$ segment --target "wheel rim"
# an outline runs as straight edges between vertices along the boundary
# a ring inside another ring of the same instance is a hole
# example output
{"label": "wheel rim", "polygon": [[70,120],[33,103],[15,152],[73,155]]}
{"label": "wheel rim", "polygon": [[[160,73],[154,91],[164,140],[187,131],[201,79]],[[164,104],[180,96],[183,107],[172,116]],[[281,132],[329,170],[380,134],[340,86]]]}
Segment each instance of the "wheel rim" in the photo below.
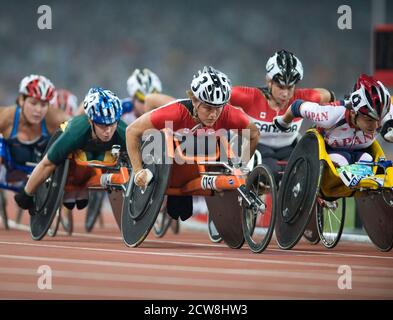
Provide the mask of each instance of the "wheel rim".
{"label": "wheel rim", "polygon": [[251,173],[247,181],[246,190],[252,194],[256,195],[261,202],[262,206],[250,208],[244,202],[243,207],[243,229],[245,238],[250,248],[253,252],[258,253],[264,250],[270,241],[273,231],[276,212],[276,207],[275,203],[276,195],[276,185],[270,172],[264,166],[259,166],[254,169],[256,171]]}
{"label": "wheel rim", "polygon": [[318,199],[317,208],[317,226],[319,235],[322,242],[324,246],[328,248],[332,248],[336,246],[340,239],[342,232],[345,220],[345,198],[334,201],[327,201]]}

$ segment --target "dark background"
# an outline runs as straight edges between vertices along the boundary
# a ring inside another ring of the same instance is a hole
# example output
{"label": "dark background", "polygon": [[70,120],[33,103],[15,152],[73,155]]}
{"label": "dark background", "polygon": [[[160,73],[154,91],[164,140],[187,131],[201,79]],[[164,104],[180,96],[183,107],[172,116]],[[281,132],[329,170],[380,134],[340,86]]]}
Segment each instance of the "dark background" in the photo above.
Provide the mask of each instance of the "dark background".
{"label": "dark background", "polygon": [[[371,0],[345,1],[309,1],[218,0],[114,1],[58,1],[9,0],[0,2],[0,105],[12,104],[15,99],[21,78],[32,73],[43,74],[50,78],[56,87],[66,88],[74,92],[80,101],[91,86],[98,85],[110,88],[121,97],[126,97],[126,80],[134,68],[148,67],[159,75],[163,83],[164,92],[183,98],[194,73],[205,65],[211,65],[228,74],[234,84],[261,86],[265,84],[265,64],[270,55],[283,48],[293,51],[302,61],[305,73],[301,87],[324,87],[334,90],[339,97],[348,92],[359,74],[371,72]],[[52,8],[52,30],[39,30],[37,26],[39,16],[37,8],[44,3]],[[352,30],[340,30],[337,25],[339,6],[345,4],[352,7]],[[393,1],[386,1],[386,22],[393,23]]]}

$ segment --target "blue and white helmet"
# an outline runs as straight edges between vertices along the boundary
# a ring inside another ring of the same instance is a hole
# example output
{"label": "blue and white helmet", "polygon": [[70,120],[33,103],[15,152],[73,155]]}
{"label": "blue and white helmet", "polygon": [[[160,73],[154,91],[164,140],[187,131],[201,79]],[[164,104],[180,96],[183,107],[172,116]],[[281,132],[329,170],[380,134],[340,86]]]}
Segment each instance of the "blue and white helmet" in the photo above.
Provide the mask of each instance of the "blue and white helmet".
{"label": "blue and white helmet", "polygon": [[98,87],[92,87],[89,91],[85,97],[83,102],[84,106],[84,110],[89,119],[91,119],[94,123],[101,124],[110,125],[114,123],[119,121],[122,114],[122,108],[120,100],[112,91]]}

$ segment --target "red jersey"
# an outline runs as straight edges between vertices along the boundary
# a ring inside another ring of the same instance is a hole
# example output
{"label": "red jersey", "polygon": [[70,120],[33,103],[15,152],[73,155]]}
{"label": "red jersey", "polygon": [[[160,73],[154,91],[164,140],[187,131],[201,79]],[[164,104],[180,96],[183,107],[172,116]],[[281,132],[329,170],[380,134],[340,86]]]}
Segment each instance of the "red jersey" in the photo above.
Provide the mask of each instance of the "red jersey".
{"label": "red jersey", "polygon": [[[193,108],[191,100],[187,99],[182,100],[177,100],[168,104],[151,111],[150,119],[154,127],[159,130],[172,125],[173,132],[183,129],[192,129],[198,126],[199,123],[192,116],[192,112]],[[212,129],[216,131],[220,129],[245,129],[249,123],[249,119],[243,110],[236,108],[228,104],[223,107],[222,112],[217,120],[211,128],[205,127],[205,129]]]}
{"label": "red jersey", "polygon": [[275,149],[285,147],[291,145],[297,138],[303,119],[299,118],[294,119],[291,125],[291,130],[288,132],[282,132],[275,127],[273,123],[273,118],[279,115],[283,115],[291,104],[297,99],[320,103],[321,97],[319,91],[312,89],[295,89],[294,95],[290,100],[287,107],[279,111],[276,111],[269,107],[268,102],[261,88],[234,86],[232,90],[230,101],[231,105],[241,107],[251,118],[260,131],[260,138],[259,143],[271,147]]}

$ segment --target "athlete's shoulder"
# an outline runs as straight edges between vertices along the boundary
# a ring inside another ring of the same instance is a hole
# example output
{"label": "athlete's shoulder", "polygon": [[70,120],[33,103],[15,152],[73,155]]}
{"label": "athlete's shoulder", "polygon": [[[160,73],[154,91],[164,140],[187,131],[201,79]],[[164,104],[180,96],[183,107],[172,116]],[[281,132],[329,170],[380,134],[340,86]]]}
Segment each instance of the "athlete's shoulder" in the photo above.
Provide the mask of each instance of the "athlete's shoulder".
{"label": "athlete's shoulder", "polygon": [[16,105],[12,105],[14,106],[10,106],[0,107],[0,134],[6,135],[8,130],[9,131],[10,131],[14,120],[14,117],[16,109]]}
{"label": "athlete's shoulder", "polygon": [[321,95],[319,91],[315,89],[311,88],[296,88],[294,92],[294,96],[293,98],[294,100],[299,99],[307,100],[308,101],[317,102],[319,103],[321,99]]}
{"label": "athlete's shoulder", "polygon": [[246,86],[234,86],[233,88],[232,86],[231,98],[243,98],[247,97],[253,99],[255,95],[256,96],[264,96],[263,92],[263,88],[254,87]]}
{"label": "athlete's shoulder", "polygon": [[134,106],[133,102],[131,98],[125,98],[121,100],[122,110],[123,114],[126,113],[130,112],[132,111]]}

